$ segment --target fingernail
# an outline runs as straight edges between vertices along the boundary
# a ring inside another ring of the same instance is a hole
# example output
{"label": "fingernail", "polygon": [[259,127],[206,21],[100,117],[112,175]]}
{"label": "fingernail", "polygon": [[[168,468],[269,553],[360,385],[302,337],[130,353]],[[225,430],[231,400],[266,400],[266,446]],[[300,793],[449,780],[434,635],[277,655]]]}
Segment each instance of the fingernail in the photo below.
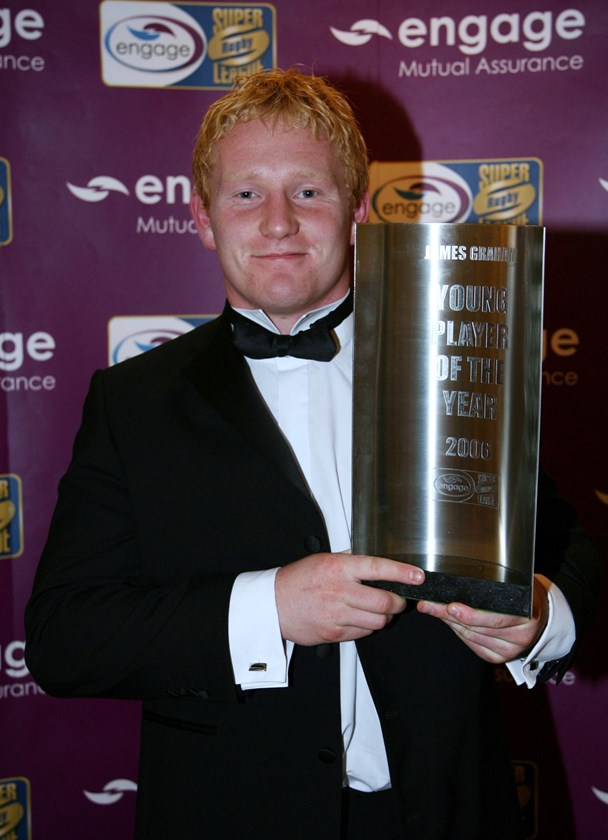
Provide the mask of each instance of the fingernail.
{"label": "fingernail", "polygon": [[412,582],[416,583],[420,583],[424,582],[425,577],[423,572],[420,570],[415,570],[411,572],[411,578]]}

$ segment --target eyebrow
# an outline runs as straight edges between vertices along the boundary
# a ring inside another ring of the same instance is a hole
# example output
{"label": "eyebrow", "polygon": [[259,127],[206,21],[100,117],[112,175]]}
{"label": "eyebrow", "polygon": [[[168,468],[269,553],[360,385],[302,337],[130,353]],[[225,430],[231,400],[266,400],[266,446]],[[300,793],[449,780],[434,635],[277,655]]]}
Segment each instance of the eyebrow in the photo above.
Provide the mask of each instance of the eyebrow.
{"label": "eyebrow", "polygon": [[[336,182],[335,177],[330,173],[323,173],[318,170],[312,169],[298,170],[288,171],[287,177],[297,180],[309,180],[311,179]],[[228,183],[251,179],[254,180],[266,177],[265,171],[262,169],[243,170],[242,172],[231,170],[225,174],[223,180]]]}

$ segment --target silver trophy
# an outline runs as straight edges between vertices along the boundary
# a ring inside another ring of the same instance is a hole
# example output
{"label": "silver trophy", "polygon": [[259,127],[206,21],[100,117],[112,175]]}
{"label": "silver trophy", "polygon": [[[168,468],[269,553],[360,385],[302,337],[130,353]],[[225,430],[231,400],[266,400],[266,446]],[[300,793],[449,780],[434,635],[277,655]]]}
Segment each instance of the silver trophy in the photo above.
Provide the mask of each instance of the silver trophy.
{"label": "silver trophy", "polygon": [[382,223],[357,225],[355,256],[355,334],[353,461],[353,552],[402,560],[424,568],[427,581],[420,587],[381,582],[377,584],[411,598],[463,602],[474,607],[528,617],[531,611],[538,464],[541,374],[544,228],[528,226]]}

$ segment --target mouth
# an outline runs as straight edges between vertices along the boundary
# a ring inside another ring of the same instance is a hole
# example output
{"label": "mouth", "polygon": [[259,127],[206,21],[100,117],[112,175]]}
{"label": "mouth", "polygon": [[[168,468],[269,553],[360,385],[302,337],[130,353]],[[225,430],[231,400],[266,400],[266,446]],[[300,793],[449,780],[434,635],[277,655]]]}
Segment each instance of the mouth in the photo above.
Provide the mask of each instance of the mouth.
{"label": "mouth", "polygon": [[299,259],[307,255],[303,252],[293,252],[273,252],[253,255],[255,259],[271,261],[278,261]]}

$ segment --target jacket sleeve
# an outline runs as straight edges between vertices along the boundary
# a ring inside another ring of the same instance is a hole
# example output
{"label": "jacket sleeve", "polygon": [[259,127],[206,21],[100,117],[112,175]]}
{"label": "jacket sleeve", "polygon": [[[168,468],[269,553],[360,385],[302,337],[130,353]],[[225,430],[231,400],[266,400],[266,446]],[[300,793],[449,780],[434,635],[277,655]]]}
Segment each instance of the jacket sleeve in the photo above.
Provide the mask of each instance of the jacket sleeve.
{"label": "jacket sleeve", "polygon": [[31,673],[45,691],[58,696],[97,696],[146,699],[190,694],[233,702],[238,698],[229,657],[227,614],[234,575],[213,574],[155,581],[142,574],[142,559],[130,489],[108,420],[104,390],[104,373],[95,373],[84,409],[83,420],[74,445],[72,461],[59,486],[58,500],[26,613],[26,660]]}
{"label": "jacket sleeve", "polygon": [[[598,596],[603,576],[603,562],[599,552],[588,533],[580,526],[574,509],[558,495],[554,482],[542,470],[539,478],[535,570],[545,575],[557,585],[565,596],[573,613],[577,640],[595,624]],[[559,681],[570,665],[574,655],[576,645],[565,657],[546,663],[538,676],[544,682],[556,676]]]}

